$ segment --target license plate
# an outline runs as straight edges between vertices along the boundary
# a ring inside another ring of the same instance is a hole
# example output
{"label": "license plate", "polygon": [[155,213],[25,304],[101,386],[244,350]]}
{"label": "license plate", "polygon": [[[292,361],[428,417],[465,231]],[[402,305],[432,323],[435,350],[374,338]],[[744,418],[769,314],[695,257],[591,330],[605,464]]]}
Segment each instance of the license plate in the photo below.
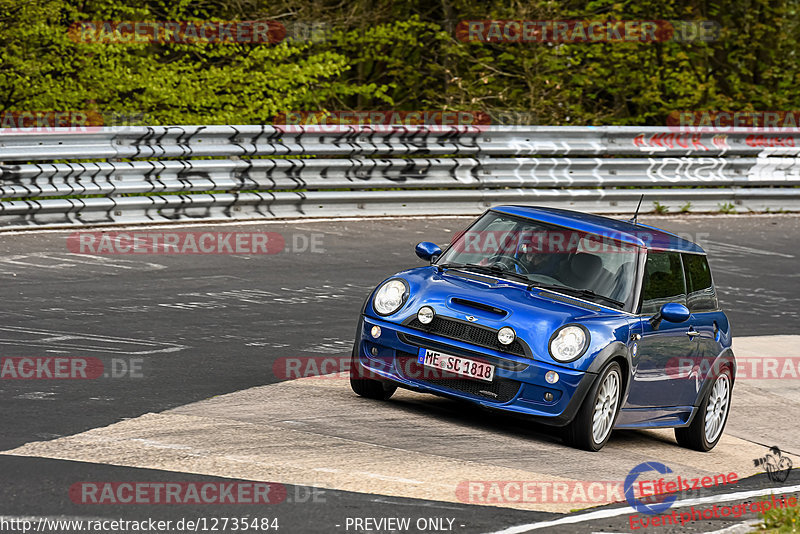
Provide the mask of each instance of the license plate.
{"label": "license plate", "polygon": [[433,368],[457,375],[489,382],[493,380],[495,370],[495,366],[487,363],[457,356],[447,354],[429,349],[421,348],[418,355],[418,362],[424,366]]}

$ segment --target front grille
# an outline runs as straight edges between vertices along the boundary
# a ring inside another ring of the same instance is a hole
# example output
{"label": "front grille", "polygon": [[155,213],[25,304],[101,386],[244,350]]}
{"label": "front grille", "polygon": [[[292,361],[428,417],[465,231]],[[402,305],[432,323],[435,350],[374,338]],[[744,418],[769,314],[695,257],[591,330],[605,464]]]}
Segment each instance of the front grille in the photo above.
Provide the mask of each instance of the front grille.
{"label": "front grille", "polygon": [[396,360],[399,374],[405,378],[468,394],[500,403],[508,402],[515,397],[520,388],[521,383],[508,379],[495,377],[493,381],[489,382],[473,379],[455,377],[451,374],[445,376],[437,370],[425,367],[418,363],[417,356],[398,350]]}
{"label": "front grille", "polygon": [[415,317],[407,323],[408,327],[416,329],[432,334],[473,344],[503,352],[520,356],[529,356],[524,343],[517,338],[509,345],[501,345],[497,339],[497,330],[435,315],[430,324],[424,325]]}

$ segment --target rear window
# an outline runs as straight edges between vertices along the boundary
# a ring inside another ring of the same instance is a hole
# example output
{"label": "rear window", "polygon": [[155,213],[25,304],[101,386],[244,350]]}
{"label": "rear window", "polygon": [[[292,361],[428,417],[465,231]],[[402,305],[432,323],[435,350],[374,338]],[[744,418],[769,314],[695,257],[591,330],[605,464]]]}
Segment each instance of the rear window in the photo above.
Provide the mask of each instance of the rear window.
{"label": "rear window", "polygon": [[703,311],[716,310],[718,306],[717,298],[712,281],[711,272],[705,256],[694,254],[683,254],[683,258],[688,294],[688,308],[692,311]]}
{"label": "rear window", "polygon": [[649,251],[647,257],[642,292],[641,314],[654,314],[659,311],[663,304],[674,302],[686,305],[687,301],[683,271],[680,254],[676,252],[657,252]]}

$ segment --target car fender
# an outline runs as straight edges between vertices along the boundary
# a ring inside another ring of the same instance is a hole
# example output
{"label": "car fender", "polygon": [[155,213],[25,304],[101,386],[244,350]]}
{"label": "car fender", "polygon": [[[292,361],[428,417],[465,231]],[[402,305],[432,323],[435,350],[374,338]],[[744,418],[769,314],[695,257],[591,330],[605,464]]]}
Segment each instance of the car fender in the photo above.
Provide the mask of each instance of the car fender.
{"label": "car fender", "polygon": [[734,386],[736,375],[736,362],[734,354],[731,348],[726,348],[720,353],[714,361],[709,372],[704,381],[693,405],[698,408],[711,387],[712,387],[714,380],[717,376],[718,370],[727,365],[731,372],[731,395]]}
{"label": "car fender", "polygon": [[[620,357],[626,360],[630,370],[631,362],[628,347],[620,341],[615,341],[603,348],[595,355],[591,365],[585,372],[585,378],[581,382],[564,411],[560,416],[549,418],[534,418],[552,426],[562,427],[570,423],[574,418],[589,392],[605,366],[613,359]],[[624,405],[630,383],[629,378],[625,377],[625,387],[620,398],[619,406]]]}
{"label": "car fender", "polygon": [[365,299],[362,305],[361,310],[361,316],[363,317],[367,310],[367,308],[379,286],[377,286],[371,290]]}
{"label": "car fender", "polygon": [[623,358],[627,365],[627,376],[623,377],[625,385],[624,389],[620,398],[620,407],[624,404],[631,383],[630,376],[633,368],[634,368],[629,348],[623,343],[619,341],[614,341],[606,346],[595,355],[591,364],[586,372],[592,373],[598,376],[609,362],[613,359]]}

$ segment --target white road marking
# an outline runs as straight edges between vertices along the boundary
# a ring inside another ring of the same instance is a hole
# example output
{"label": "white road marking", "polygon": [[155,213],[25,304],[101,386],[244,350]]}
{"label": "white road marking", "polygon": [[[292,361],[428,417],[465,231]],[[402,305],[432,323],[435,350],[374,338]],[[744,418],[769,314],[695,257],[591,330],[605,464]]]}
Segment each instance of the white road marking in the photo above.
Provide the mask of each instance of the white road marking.
{"label": "white road marking", "polygon": [[[40,252],[28,254],[11,256],[0,258],[0,265],[39,269],[64,270],[80,268],[82,273],[107,273],[114,270],[159,270],[166,269],[166,265],[141,260],[125,259],[118,257],[108,257],[96,255],[69,253],[57,253]],[[6,270],[3,274],[16,274]]]}
{"label": "white road marking", "polygon": [[29,392],[23,394],[17,395],[13,398],[19,399],[30,400],[55,400],[56,393],[52,392]]}
{"label": "white road marking", "polygon": [[71,261],[78,263],[107,265],[115,268],[126,269],[140,269],[144,266],[148,267],[152,270],[157,270],[166,269],[166,265],[138,260],[133,260],[123,259],[116,257],[110,257],[95,255],[71,253],[66,253]]}
{"label": "white road marking", "polygon": [[[160,353],[169,353],[183,350],[186,346],[173,343],[169,343],[130,338],[116,337],[82,333],[67,332],[10,326],[0,326],[0,331],[25,334],[31,334],[37,337],[0,338],[0,344],[19,346],[64,349],[75,351],[99,352],[116,354],[141,355]],[[76,340],[85,344],[59,343],[71,340]],[[135,346],[141,346],[142,350],[137,350]],[[127,344],[133,347],[123,347]]]}
{"label": "white road marking", "polygon": [[707,246],[706,248],[709,252],[716,253],[722,252],[745,253],[755,255],[776,256],[786,258],[794,258],[794,255],[751,247],[714,241],[706,241]]}
{"label": "white road marking", "polygon": [[62,263],[50,264],[45,264],[33,263],[20,260],[32,258],[49,258],[45,255],[16,255],[1,259],[0,258],[0,263],[17,266],[60,270],[70,266],[67,264]]}
{"label": "white road marking", "polygon": [[[553,520],[520,525],[493,532],[489,534],[519,534],[534,530],[556,526],[579,523],[597,519],[605,519],[639,512],[630,506],[625,507],[602,510]],[[675,509],[699,504],[728,502],[748,499],[754,497],[777,494],[785,494],[800,491],[800,485],[784,487],[770,488],[714,495],[705,497],[675,501],[671,507]]]}
{"label": "white road marking", "polygon": [[323,338],[321,342],[306,346],[300,349],[301,352],[307,352],[317,354],[340,354],[349,353],[352,348],[353,342],[350,340],[344,340],[337,338]]}

